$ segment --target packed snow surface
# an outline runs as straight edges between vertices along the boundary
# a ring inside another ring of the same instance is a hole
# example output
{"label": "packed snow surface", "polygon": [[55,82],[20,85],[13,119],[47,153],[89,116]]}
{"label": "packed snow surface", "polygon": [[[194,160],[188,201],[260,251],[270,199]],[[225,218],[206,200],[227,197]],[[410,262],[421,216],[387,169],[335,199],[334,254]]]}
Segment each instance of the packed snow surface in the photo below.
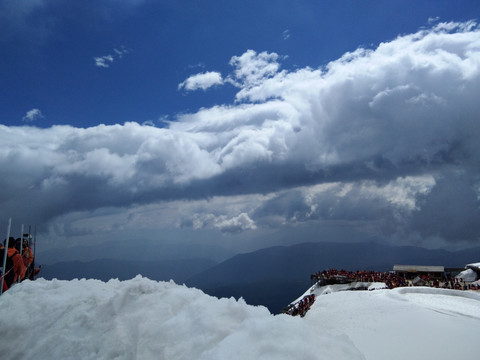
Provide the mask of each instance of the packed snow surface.
{"label": "packed snow surface", "polygon": [[470,268],[477,271],[480,271],[480,262],[478,263],[474,263],[468,264],[467,263],[466,268]]}
{"label": "packed snow surface", "polygon": [[139,276],[129,281],[112,280],[106,283],[97,280],[49,281],[40,279],[33,282],[27,281],[15,286],[0,297],[0,359],[6,359],[281,359],[382,359],[478,359],[478,344],[480,340],[480,294],[476,292],[421,288],[399,288],[392,290],[383,289],[371,291],[336,291],[335,287],[307,290],[317,294],[316,301],[304,318],[285,315],[272,315],[265,307],[248,305],[243,300],[213,298],[196,289],[178,285],[172,282],[156,282]]}

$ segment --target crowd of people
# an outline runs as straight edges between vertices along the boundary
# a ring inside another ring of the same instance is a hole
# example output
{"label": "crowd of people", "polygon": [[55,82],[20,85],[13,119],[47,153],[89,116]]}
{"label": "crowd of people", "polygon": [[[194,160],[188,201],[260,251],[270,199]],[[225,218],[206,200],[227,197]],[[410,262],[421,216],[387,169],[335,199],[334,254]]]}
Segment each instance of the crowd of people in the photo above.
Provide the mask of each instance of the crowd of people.
{"label": "crowd of people", "polygon": [[301,315],[299,316],[304,317],[307,312],[308,311],[315,300],[315,296],[316,295],[312,294],[311,295],[307,295],[297,302],[289,305],[288,307],[283,310],[283,313],[294,316]]}
{"label": "crowd of people", "polygon": [[363,270],[354,272],[350,271],[333,269],[328,269],[311,275],[311,281],[317,282],[322,280],[329,283],[368,282],[379,282],[384,283],[390,289],[394,289],[392,288],[407,286],[407,282],[404,277],[394,273],[386,272],[367,271]]}
{"label": "crowd of people", "polygon": [[[356,282],[367,283],[384,283],[387,288],[392,289],[398,287],[414,286],[418,285],[459,290],[480,290],[479,282],[467,283],[462,279],[449,274],[445,274],[443,279],[438,279],[438,277],[432,278],[427,274],[417,274],[415,279],[407,279],[404,275],[400,275],[393,272],[380,272],[360,270],[361,271],[352,271],[332,269],[319,271],[311,275],[311,281],[319,286],[331,284],[344,284]],[[291,304],[282,310],[282,313],[294,316],[300,315],[303,318],[315,300],[315,294],[305,296],[297,302]]]}
{"label": "crowd of people", "polygon": [[460,279],[453,277],[447,276],[443,282],[439,282],[438,280],[434,280],[432,281],[428,279],[427,280],[427,284],[432,287],[452,289],[459,290],[480,290],[480,286],[479,286],[477,281],[477,283],[468,283],[463,280],[464,279]]}
{"label": "crowd of people", "polygon": [[329,269],[311,274],[311,280],[314,282],[322,281],[328,284],[339,283],[362,282],[379,282],[384,283],[390,289],[398,287],[412,286],[419,285],[440,288],[463,290],[479,290],[478,284],[469,284],[461,279],[445,274],[443,279],[432,278],[427,274],[419,274],[417,278],[409,280],[403,276],[392,272],[356,271],[355,272],[343,270]]}
{"label": "crowd of people", "polygon": [[40,272],[41,266],[35,269],[34,254],[30,246],[28,238],[19,238],[9,237],[8,242],[6,238],[1,246],[0,244],[0,267],[2,267],[6,252],[5,266],[2,272],[0,272],[0,281],[3,281],[3,287],[1,292],[5,292],[15,284],[26,279],[34,280],[35,276]]}

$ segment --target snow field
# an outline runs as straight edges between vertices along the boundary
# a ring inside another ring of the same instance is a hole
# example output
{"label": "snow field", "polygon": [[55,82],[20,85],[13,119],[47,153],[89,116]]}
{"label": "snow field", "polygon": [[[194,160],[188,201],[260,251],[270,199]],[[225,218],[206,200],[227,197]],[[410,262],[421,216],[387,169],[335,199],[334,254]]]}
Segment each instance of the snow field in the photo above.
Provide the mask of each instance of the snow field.
{"label": "snow field", "polygon": [[301,319],[283,315],[274,316],[264,307],[247,305],[242,299],[219,299],[206,295],[199,290],[166,282],[156,282],[139,276],[131,280],[125,281],[112,280],[106,283],[97,280],[47,281],[42,279],[17,285],[0,297],[0,353],[2,359],[191,359],[342,359],[363,359],[362,355],[344,335],[330,335],[319,331],[319,324],[308,324]]}
{"label": "snow field", "polygon": [[[157,282],[138,276],[128,281],[111,280],[106,283],[97,280],[49,281],[39,279],[33,282],[27,281],[15,286],[0,297],[0,356],[1,360],[36,359],[198,359],[206,360],[227,359],[312,359],[345,360],[366,359],[370,360],[423,359],[446,360],[477,359],[480,336],[480,292],[424,288],[411,288],[383,289],[372,291],[347,291],[348,285],[338,285],[309,289],[305,294],[316,293],[315,302],[304,318],[270,314],[265,307],[248,305],[241,299],[219,299],[206,295],[202,291],[170,282]],[[383,284],[373,283],[370,288],[380,289]]]}
{"label": "snow field", "polygon": [[[307,322],[318,324],[328,333],[346,335],[367,359],[386,359],[390,360],[403,359],[432,359],[436,360],[467,359],[478,359],[478,349],[476,345],[480,340],[480,293],[465,291],[438,289],[425,287],[417,288],[408,287],[390,290],[360,291],[341,291],[317,297],[313,309],[304,317]],[[321,287],[318,291],[324,291]]]}

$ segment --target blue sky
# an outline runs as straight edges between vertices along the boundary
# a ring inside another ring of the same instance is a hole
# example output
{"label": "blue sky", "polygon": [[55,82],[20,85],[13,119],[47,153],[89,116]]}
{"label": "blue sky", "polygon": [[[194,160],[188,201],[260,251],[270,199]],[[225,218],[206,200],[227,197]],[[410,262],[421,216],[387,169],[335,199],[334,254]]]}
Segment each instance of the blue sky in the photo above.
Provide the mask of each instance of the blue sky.
{"label": "blue sky", "polygon": [[0,167],[7,170],[0,180],[0,218],[37,225],[51,247],[115,239],[143,238],[154,231],[174,241],[186,238],[254,248],[279,242],[332,240],[340,241],[376,238],[391,243],[441,247],[478,246],[480,239],[479,121],[479,29],[476,19],[480,6],[477,1],[185,1],[114,0],[86,1],[4,0],[0,6]]}
{"label": "blue sky", "polygon": [[[231,71],[228,62],[232,56],[240,55],[247,50],[274,52],[287,58],[281,63],[284,68],[319,67],[360,46],[375,47],[381,42],[391,40],[401,34],[415,32],[431,19],[466,21],[477,13],[480,7],[476,1],[464,1],[454,4],[450,1],[245,1],[238,2],[230,1],[33,1],[4,1],[0,40],[1,51],[0,120],[6,125],[22,125],[28,110],[39,109],[43,117],[35,121],[35,126],[46,127],[56,124],[68,124],[79,127],[90,127],[101,123],[108,124],[152,121],[158,126],[161,118],[175,119],[176,113],[191,112],[201,107],[232,102],[235,90],[227,87],[188,94],[178,90],[178,84],[194,73],[209,70],[224,73]],[[110,56],[114,61],[106,61],[107,68],[95,66],[94,58]]]}

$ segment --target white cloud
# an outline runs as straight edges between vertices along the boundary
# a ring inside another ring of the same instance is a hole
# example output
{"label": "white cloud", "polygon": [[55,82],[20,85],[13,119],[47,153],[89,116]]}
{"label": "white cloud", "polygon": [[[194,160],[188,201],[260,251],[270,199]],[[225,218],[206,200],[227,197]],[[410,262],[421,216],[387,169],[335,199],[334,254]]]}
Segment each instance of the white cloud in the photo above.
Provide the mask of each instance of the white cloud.
{"label": "white cloud", "polygon": [[[205,90],[215,85],[221,85],[225,83],[229,83],[237,87],[245,89],[249,89],[264,82],[267,79],[276,75],[280,67],[278,60],[282,58],[276,53],[261,52],[257,54],[254,50],[247,50],[243,55],[232,57],[229,64],[234,68],[233,73],[224,79],[220,73],[216,72],[207,72],[194,75],[188,78],[178,86],[178,89],[195,90],[201,89]],[[241,91],[236,99],[241,98]]]}
{"label": "white cloud", "polygon": [[94,58],[95,64],[97,67],[101,67],[108,68],[110,65],[110,63],[113,63],[114,59],[112,55],[105,55],[107,56],[97,57]]}
{"label": "white cloud", "polygon": [[23,116],[22,121],[27,122],[31,122],[44,118],[44,117],[40,110],[36,108],[33,109],[28,111],[24,117]]}
{"label": "white cloud", "polygon": [[123,45],[119,48],[120,49],[114,48],[114,52],[115,54],[118,58],[122,58],[124,55],[129,53],[131,51],[127,50]]}
{"label": "white cloud", "polygon": [[221,74],[218,72],[206,72],[191,76],[183,82],[178,85],[178,89],[184,89],[188,91],[192,91],[200,89],[205,90],[213,86],[223,84],[223,80]]}
{"label": "white cloud", "polygon": [[282,38],[285,40],[288,40],[291,36],[290,30],[286,29],[288,30],[284,30],[282,34]]}
{"label": "white cloud", "polygon": [[264,82],[269,78],[274,76],[278,72],[280,65],[278,61],[281,57],[275,53],[262,52],[257,54],[254,50],[248,50],[240,56],[233,56],[230,61],[230,65],[234,67],[235,69],[232,77],[229,78],[230,82],[239,87],[248,89],[258,85]]}
{"label": "white cloud", "polygon": [[98,67],[108,68],[115,61],[122,58],[124,55],[129,53],[131,51],[127,50],[123,45],[119,48],[114,48],[113,50],[113,54],[110,54],[98,57],[94,57],[95,65]]}
{"label": "white cloud", "polygon": [[225,215],[216,216],[215,214],[195,214],[193,221],[193,227],[196,229],[200,229],[212,227],[218,229],[222,232],[227,233],[239,233],[246,230],[254,230],[257,228],[254,222],[247,213],[242,213],[236,216],[228,217]]}
{"label": "white cloud", "polygon": [[153,120],[147,120],[143,122],[142,125],[146,126],[150,126],[155,127],[155,124]]}
{"label": "white cloud", "polygon": [[[431,29],[400,37],[370,50],[359,49],[347,54],[319,69],[305,68],[292,71],[280,70],[280,56],[272,53],[248,51],[231,59],[232,73],[227,78],[239,88],[234,104],[206,108],[172,119],[164,129],[132,123],[109,126],[101,125],[85,129],[62,126],[46,129],[0,126],[0,167],[11,170],[2,178],[0,215],[7,216],[35,216],[46,221],[67,213],[109,207],[125,207],[162,201],[193,200],[222,196],[225,202],[216,210],[195,211],[200,225],[231,232],[261,226],[260,216],[267,223],[269,217],[298,223],[310,221],[341,221],[365,223],[386,233],[402,224],[406,227],[413,208],[431,217],[434,201],[447,202],[451,197],[437,193],[448,190],[448,186],[439,186],[426,201],[423,195],[437,184],[437,179],[454,168],[463,185],[479,190],[480,136],[478,94],[480,90],[480,30],[470,22],[465,24],[442,23]],[[248,194],[279,194],[283,191],[274,208],[257,201],[245,207],[226,210],[232,197]],[[207,72],[186,80],[181,86],[187,90],[205,88],[223,82],[220,73]],[[301,186],[308,187],[327,183],[339,183],[337,192],[296,196]],[[472,191],[464,191],[463,197],[470,210],[478,205]],[[463,232],[478,240],[475,226],[472,232]],[[421,234],[432,235],[415,225]],[[28,209],[19,206],[28,201]]]}

